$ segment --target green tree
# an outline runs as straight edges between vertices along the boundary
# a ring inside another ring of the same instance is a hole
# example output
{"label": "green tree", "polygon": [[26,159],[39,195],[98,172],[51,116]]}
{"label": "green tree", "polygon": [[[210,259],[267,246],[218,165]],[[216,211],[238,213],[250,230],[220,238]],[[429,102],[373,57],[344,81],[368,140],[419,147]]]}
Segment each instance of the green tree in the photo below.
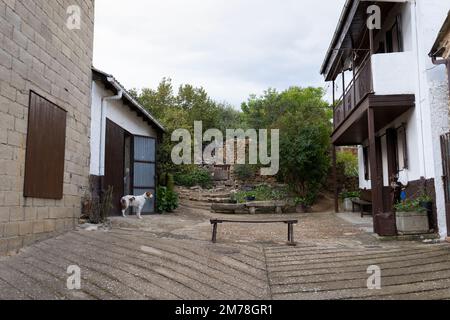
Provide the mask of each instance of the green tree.
{"label": "green tree", "polygon": [[248,102],[242,105],[245,120],[248,126],[256,128],[271,128],[280,130],[280,169],[279,176],[280,180],[287,182],[296,193],[309,204],[313,203],[321,186],[329,171],[330,165],[330,158],[329,153],[332,115],[327,103],[322,99],[325,93],[322,88],[311,88],[292,87],[280,93],[272,89],[265,91],[261,97],[251,96]]}

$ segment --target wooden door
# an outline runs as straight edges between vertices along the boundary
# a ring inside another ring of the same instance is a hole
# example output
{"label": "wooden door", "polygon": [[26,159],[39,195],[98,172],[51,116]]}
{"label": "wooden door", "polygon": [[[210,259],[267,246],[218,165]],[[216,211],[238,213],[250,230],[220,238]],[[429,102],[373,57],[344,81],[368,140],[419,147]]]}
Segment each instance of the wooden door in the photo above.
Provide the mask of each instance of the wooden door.
{"label": "wooden door", "polygon": [[121,206],[120,201],[124,194],[124,165],[125,159],[124,155],[125,131],[119,126],[108,119],[107,118],[106,131],[105,168],[105,174],[103,186],[104,191],[107,191],[109,186],[113,187],[113,208],[111,211],[111,215],[116,216],[121,214]]}
{"label": "wooden door", "polygon": [[444,187],[446,207],[447,233],[450,238],[450,133],[441,136],[441,150],[442,154],[443,172],[443,178],[442,176]]}

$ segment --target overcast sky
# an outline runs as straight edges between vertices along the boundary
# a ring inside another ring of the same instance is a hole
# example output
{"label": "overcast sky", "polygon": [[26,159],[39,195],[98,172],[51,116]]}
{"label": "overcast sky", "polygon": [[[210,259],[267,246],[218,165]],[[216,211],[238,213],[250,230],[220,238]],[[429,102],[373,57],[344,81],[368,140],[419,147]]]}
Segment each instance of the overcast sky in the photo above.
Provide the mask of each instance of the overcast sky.
{"label": "overcast sky", "polygon": [[204,87],[216,101],[226,101],[239,108],[251,93],[260,94],[269,87],[283,90],[293,85],[302,86],[325,86],[319,70],[341,12],[344,0],[125,0],[96,0],[94,64],[97,68],[112,74],[127,88],[155,88],[163,77],[171,77],[175,86],[185,83]]}

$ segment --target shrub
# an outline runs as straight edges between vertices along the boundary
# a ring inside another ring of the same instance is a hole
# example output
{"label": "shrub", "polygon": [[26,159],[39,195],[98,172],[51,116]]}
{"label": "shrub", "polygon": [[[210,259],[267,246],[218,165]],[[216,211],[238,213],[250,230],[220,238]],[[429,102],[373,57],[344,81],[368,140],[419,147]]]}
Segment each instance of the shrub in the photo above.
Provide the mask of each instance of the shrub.
{"label": "shrub", "polygon": [[179,201],[178,194],[175,192],[170,190],[166,187],[159,186],[157,190],[157,198],[156,204],[157,202],[157,207],[156,209],[158,213],[172,212],[178,208],[179,206]]}
{"label": "shrub", "polygon": [[200,168],[196,166],[192,166],[182,172],[175,175],[175,183],[180,186],[191,187],[196,186],[200,186],[205,189],[208,189],[212,187],[213,183],[211,174],[206,169]]}
{"label": "shrub", "polygon": [[337,165],[343,169],[345,176],[350,177],[357,177],[359,176],[359,172],[358,157],[352,153],[347,151],[342,151],[344,152],[338,152],[337,155]]}
{"label": "shrub", "polygon": [[258,187],[251,191],[243,191],[237,192],[234,196],[234,200],[239,203],[243,203],[247,202],[247,198],[251,197],[255,199],[255,201],[263,201],[280,200],[284,199],[288,197],[288,191],[284,188],[272,188],[266,185],[258,186]]}
{"label": "shrub", "polygon": [[234,169],[234,172],[239,181],[245,181],[254,178],[256,174],[257,168],[255,165],[250,165],[247,164],[243,165],[236,165]]}
{"label": "shrub", "polygon": [[170,191],[174,191],[175,189],[175,183],[174,176],[171,174],[167,174],[166,185],[168,190]]}
{"label": "shrub", "polygon": [[358,191],[345,191],[340,194],[340,197],[343,201],[343,199],[352,198],[360,198],[361,193]]}

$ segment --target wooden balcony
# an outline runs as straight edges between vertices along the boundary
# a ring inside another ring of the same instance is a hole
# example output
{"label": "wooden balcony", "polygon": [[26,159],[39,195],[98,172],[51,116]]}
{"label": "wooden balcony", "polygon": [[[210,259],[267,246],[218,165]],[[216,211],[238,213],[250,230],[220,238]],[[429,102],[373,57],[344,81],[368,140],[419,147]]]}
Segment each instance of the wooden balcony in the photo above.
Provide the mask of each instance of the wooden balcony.
{"label": "wooden balcony", "polygon": [[369,56],[355,72],[352,80],[346,88],[345,92],[335,105],[334,112],[334,123],[333,144],[341,146],[362,144],[367,138],[367,112],[369,108],[373,108],[375,113],[375,129],[379,131],[415,105],[415,81],[417,77],[414,72],[413,63],[413,56],[411,52],[402,52],[400,53],[378,54]]}
{"label": "wooden balcony", "polygon": [[336,130],[353,111],[367,96],[369,94],[373,93],[373,82],[371,58],[369,56],[362,65],[362,67],[355,73],[354,78],[347,87],[343,96],[339,99],[337,104],[334,109],[334,129]]}

